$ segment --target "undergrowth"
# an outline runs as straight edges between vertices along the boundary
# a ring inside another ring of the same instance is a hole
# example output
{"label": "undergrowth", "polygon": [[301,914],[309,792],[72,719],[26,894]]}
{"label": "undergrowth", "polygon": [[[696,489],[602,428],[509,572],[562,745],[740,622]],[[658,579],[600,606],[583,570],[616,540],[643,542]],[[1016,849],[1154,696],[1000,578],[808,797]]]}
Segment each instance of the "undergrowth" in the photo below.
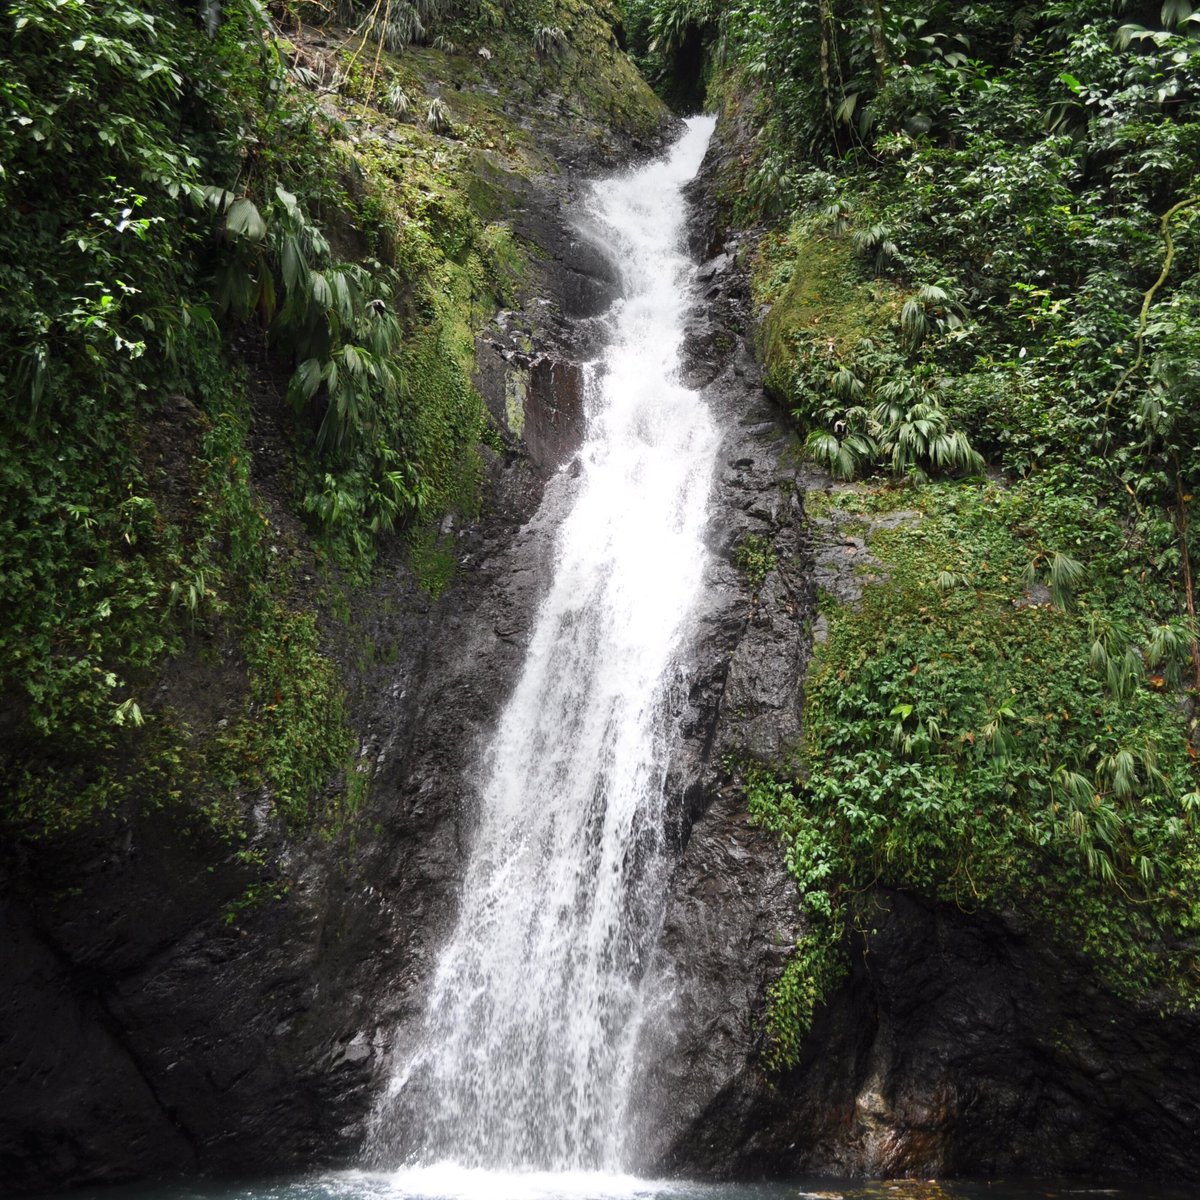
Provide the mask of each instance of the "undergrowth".
{"label": "undergrowth", "polygon": [[[800,771],[780,762],[746,770],[753,808],[787,839],[789,863],[817,920],[776,994],[776,1055],[789,1060],[832,970],[829,903],[843,922],[853,890],[879,883],[970,910],[1018,911],[1064,945],[1082,948],[1112,985],[1171,1006],[1197,1003],[1196,704],[1200,667],[1194,576],[1198,447],[1197,251],[1200,246],[1200,15],[1191,3],[1074,0],[1043,6],[896,3],[855,10],[818,0],[720,5],[645,1],[664,33],[698,30],[741,145],[725,147],[720,196],[734,221],[761,234],[751,274],[766,385],[795,423],[811,459],[866,490],[833,494],[852,509],[884,567],[855,609],[827,596],[819,604],[830,634],[813,661]],[[915,523],[872,526],[871,510],[891,504],[924,512]]]}
{"label": "undergrowth", "polygon": [[[1041,484],[1015,488],[993,485],[944,485],[875,491],[874,498],[919,511],[919,517],[871,533],[868,544],[887,578],[865,584],[859,605],[828,608],[829,639],[817,649],[806,686],[804,739],[795,773],[747,764],[743,773],[751,813],[784,841],[787,865],[799,884],[811,927],[773,996],[771,1029],[775,1064],[793,1062],[814,1007],[842,968],[840,935],[855,893],[872,885],[901,889],[969,911],[1023,910],[1052,939],[1085,952],[1112,986],[1134,995],[1156,992],[1165,1006],[1192,1004],[1199,994],[1200,898],[1195,887],[1200,860],[1200,775],[1176,688],[1190,664],[1188,631],[1174,615],[1170,590],[1140,577],[1145,548],[1123,525],[1119,515]],[[872,495],[848,491],[839,517],[869,519]]]}
{"label": "undergrowth", "polygon": [[[329,20],[327,7],[227,0],[211,32],[173,2],[19,0],[0,22],[0,373],[0,602],[0,672],[10,700],[0,730],[1,820],[14,837],[36,842],[130,813],[173,806],[244,849],[264,824],[290,835],[335,832],[363,801],[366,776],[355,768],[343,676],[332,646],[347,615],[339,598],[367,581],[381,540],[393,532],[411,540],[413,564],[432,592],[447,586],[454,557],[430,548],[446,511],[475,512],[481,439],[492,437],[473,381],[475,329],[528,288],[529,254],[508,223],[514,198],[507,178],[546,170],[547,159],[505,109],[506,97],[530,107],[552,82],[601,137],[608,119],[647,131],[660,115],[613,44],[601,6],[566,0],[527,6],[425,5],[426,30],[331,30],[333,49],[316,51],[296,20]],[[188,696],[187,675],[212,674],[222,694],[208,701]],[[255,463],[266,440],[278,469]]]}

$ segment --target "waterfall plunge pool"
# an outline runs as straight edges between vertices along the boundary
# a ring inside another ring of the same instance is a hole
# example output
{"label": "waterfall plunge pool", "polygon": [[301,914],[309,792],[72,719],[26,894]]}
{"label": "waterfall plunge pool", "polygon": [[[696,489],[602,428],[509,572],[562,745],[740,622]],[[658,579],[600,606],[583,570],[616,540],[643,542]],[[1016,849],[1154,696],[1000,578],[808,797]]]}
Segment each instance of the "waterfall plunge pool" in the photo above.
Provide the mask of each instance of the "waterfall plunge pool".
{"label": "waterfall plunge pool", "polygon": [[546,1172],[505,1172],[443,1163],[388,1172],[342,1171],[281,1180],[246,1183],[199,1182],[82,1189],[65,1194],[58,1200],[1090,1200],[1195,1200],[1195,1190],[1127,1183],[1109,1185],[1079,1181],[921,1181],[917,1180],[855,1181],[808,1177],[786,1182],[756,1183],[697,1183],[678,1180],[647,1180],[628,1175],[586,1171]]}

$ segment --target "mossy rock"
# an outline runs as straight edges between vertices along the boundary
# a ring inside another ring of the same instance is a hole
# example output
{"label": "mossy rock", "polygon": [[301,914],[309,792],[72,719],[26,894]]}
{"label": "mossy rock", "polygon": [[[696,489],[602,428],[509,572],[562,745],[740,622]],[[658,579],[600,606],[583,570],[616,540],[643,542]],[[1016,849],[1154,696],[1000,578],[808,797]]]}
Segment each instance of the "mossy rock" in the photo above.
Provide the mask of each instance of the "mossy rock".
{"label": "mossy rock", "polygon": [[764,239],[755,261],[752,283],[756,304],[769,306],[758,330],[758,349],[768,389],[786,403],[799,357],[820,353],[832,362],[848,359],[862,340],[882,338],[895,323],[903,303],[903,293],[891,282],[865,277],[849,238],[814,227],[810,221],[800,221],[787,232]]}

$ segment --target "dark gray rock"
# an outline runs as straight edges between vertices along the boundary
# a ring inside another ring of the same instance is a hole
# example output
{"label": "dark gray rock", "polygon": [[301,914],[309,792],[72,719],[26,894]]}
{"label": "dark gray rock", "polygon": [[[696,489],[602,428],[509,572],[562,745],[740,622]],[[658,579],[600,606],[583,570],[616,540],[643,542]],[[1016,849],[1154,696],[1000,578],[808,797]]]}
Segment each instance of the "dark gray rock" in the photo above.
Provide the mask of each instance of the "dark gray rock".
{"label": "dark gray rock", "polygon": [[1191,1086],[1197,1018],[1161,1016],[1152,1004],[1130,1005],[1099,984],[1076,957],[1052,950],[1047,939],[1002,920],[879,890],[866,897],[849,949],[850,976],[817,1019],[798,1067],[772,1082],[748,1073],[749,1085],[722,1093],[666,1160],[678,1170],[731,1175],[784,1175],[811,1171],[884,1176],[1077,1175],[1086,1177],[1196,1179],[1194,1137],[1200,1106]]}
{"label": "dark gray rock", "polygon": [[695,276],[698,282],[709,282],[716,276],[725,273],[733,263],[733,256],[729,251],[725,251],[698,267]]}
{"label": "dark gray rock", "polygon": [[[802,506],[789,453],[794,440],[763,391],[759,371],[746,346],[750,323],[744,268],[724,251],[697,272],[697,304],[685,327],[682,376],[714,414],[722,431],[707,540],[714,555],[687,652],[692,674],[673,761],[671,791],[677,798],[677,860],[669,882],[666,915],[650,969],[651,1012],[646,1022],[632,1116],[639,1169],[651,1172],[729,1174],[713,1164],[733,1150],[716,1114],[728,1102],[741,1103],[770,1088],[758,1062],[766,999],[803,927],[795,889],[774,840],[752,825],[725,768],[726,757],[784,758],[800,736],[802,684],[814,598]],[[738,565],[738,549],[751,536],[770,547],[774,564],[757,587]],[[698,227],[690,244],[711,253],[725,243],[718,233],[704,228],[715,212],[702,191],[691,189]]]}

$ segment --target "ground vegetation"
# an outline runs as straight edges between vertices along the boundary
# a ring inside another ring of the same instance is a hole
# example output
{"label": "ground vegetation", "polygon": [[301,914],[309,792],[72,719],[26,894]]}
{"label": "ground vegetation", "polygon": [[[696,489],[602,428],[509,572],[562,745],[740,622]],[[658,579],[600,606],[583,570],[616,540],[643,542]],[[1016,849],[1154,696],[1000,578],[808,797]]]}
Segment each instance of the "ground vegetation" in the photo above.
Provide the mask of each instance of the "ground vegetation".
{"label": "ground vegetation", "polygon": [[649,135],[662,115],[614,45],[614,10],[581,1],[309,5],[304,3],[24,0],[8,7],[0,27],[0,385],[0,667],[8,699],[0,723],[0,821],[15,842],[36,842],[161,806],[209,827],[257,863],[253,829],[265,823],[285,837],[335,833],[360,804],[365,786],[347,699],[349,609],[386,543],[436,592],[449,578],[437,534],[448,513],[470,513],[476,502],[481,448],[500,438],[473,383],[476,329],[527,289],[534,249],[514,233],[502,180],[552,169],[522,113],[553,92],[556,118]]}

